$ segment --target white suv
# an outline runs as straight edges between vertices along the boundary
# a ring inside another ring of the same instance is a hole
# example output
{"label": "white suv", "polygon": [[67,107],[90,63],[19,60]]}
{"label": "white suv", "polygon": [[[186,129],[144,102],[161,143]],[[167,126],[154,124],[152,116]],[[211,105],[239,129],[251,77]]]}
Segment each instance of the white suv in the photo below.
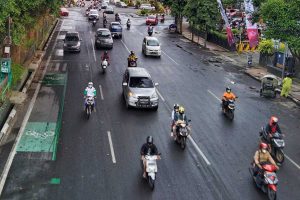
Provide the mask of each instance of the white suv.
{"label": "white suv", "polygon": [[157,38],[156,37],[152,37],[146,36],[143,41],[142,47],[142,51],[145,56],[156,56],[160,57],[161,55],[161,47],[159,42]]}

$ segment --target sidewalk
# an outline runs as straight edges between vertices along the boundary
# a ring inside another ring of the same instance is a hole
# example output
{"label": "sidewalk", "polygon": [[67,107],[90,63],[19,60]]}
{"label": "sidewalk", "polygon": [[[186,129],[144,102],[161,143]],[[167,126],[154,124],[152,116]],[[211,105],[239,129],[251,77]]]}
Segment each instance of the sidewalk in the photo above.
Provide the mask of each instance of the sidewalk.
{"label": "sidewalk", "polygon": [[[267,68],[259,65],[259,52],[255,52],[243,53],[239,54],[235,51],[233,52],[226,49],[216,44],[210,42],[206,42],[207,48],[210,52],[211,51],[218,56],[221,56],[224,60],[228,60],[234,64],[244,69],[245,74],[246,74],[259,81],[261,81],[261,78],[266,75],[271,73],[267,71]],[[288,98],[289,98],[297,104],[300,105],[300,80],[295,78],[293,78],[293,82],[291,91]],[[182,35],[189,40],[192,41],[192,35],[190,31],[189,30],[189,26],[188,22],[183,22],[182,29]],[[198,37],[195,33],[193,41],[194,42],[200,45],[200,48],[204,48],[204,39],[200,37]],[[251,54],[253,58],[252,61],[252,66],[254,67],[248,68],[247,65],[247,57]],[[281,79],[279,76],[278,78],[281,83]]]}

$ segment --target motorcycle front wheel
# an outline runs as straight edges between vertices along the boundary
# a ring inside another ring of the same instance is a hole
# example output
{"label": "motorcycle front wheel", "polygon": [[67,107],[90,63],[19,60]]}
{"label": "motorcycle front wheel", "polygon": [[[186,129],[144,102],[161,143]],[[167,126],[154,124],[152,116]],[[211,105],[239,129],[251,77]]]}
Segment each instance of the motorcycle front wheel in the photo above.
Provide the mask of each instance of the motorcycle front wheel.
{"label": "motorcycle front wheel", "polygon": [[233,113],[230,109],[227,114],[228,118],[231,120],[235,119],[234,118],[234,111]]}
{"label": "motorcycle front wheel", "polygon": [[276,200],[277,198],[276,192],[273,190],[269,188],[268,188],[267,192],[268,198],[270,200]]}
{"label": "motorcycle front wheel", "polygon": [[181,149],[184,150],[186,146],[186,139],[187,138],[183,137],[181,139]]}
{"label": "motorcycle front wheel", "polygon": [[149,176],[148,177],[148,182],[151,189],[154,190],[155,186],[155,180],[153,179]]}
{"label": "motorcycle front wheel", "polygon": [[280,149],[279,149],[275,151],[275,155],[276,161],[280,163],[281,165],[284,161],[284,154],[282,150]]}
{"label": "motorcycle front wheel", "polygon": [[87,119],[89,119],[91,114],[91,107],[89,105],[86,110],[87,115]]}

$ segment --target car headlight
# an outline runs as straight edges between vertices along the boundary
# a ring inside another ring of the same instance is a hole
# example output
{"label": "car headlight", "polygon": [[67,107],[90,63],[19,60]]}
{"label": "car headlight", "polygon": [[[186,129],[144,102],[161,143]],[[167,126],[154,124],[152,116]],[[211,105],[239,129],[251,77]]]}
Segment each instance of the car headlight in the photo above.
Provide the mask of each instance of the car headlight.
{"label": "car headlight", "polygon": [[131,97],[136,98],[136,95],[132,92],[128,92],[128,96]]}
{"label": "car headlight", "polygon": [[80,47],[80,43],[78,43],[77,42],[76,47]]}
{"label": "car headlight", "polygon": [[154,92],[151,97],[152,98],[158,98],[158,96],[156,92]]}

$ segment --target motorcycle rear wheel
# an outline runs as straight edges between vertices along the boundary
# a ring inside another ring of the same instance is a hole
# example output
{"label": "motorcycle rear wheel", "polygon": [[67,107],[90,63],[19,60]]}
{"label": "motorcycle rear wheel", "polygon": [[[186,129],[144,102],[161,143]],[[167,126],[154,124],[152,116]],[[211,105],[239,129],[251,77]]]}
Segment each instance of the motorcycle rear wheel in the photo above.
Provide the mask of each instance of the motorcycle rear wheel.
{"label": "motorcycle rear wheel", "polygon": [[276,200],[277,199],[277,195],[275,191],[269,188],[268,188],[267,192],[268,198],[270,200]]}
{"label": "motorcycle rear wheel", "polygon": [[232,111],[228,111],[227,115],[230,120],[233,120],[234,118],[234,113]]}
{"label": "motorcycle rear wheel", "polygon": [[154,190],[155,186],[155,180],[154,180],[150,177],[148,175],[148,182],[151,189]]}
{"label": "motorcycle rear wheel", "polygon": [[281,164],[284,162],[284,154],[282,150],[280,149],[278,150],[276,150],[275,155],[276,161]]}

